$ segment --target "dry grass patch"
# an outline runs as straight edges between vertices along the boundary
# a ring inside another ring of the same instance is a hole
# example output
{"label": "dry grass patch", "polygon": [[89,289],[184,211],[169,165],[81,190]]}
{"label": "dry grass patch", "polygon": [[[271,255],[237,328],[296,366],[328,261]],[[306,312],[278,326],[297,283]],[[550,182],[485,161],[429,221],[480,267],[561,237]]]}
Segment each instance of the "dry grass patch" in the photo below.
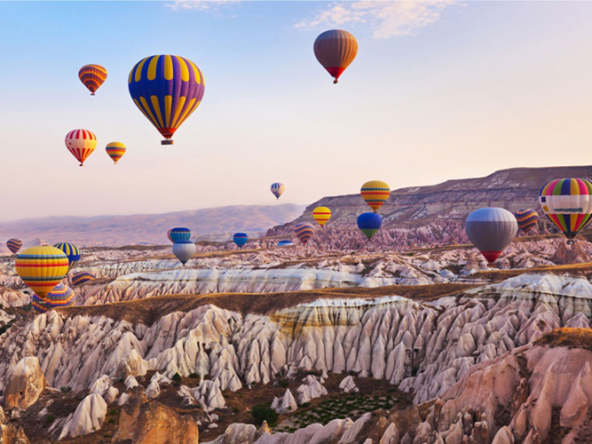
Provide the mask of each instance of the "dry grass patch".
{"label": "dry grass patch", "polygon": [[546,334],[534,342],[535,345],[555,347],[580,348],[592,351],[592,329],[578,328],[558,328]]}

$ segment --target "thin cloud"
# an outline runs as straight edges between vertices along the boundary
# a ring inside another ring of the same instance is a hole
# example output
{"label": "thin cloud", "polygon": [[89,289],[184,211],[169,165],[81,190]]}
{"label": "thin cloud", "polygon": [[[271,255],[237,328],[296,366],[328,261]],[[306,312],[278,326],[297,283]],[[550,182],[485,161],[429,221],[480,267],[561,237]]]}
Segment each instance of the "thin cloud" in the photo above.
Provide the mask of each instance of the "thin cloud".
{"label": "thin cloud", "polygon": [[311,19],[301,21],[296,24],[296,28],[314,28],[322,26],[365,25],[372,27],[374,38],[382,39],[411,34],[420,29],[439,20],[444,9],[459,2],[452,0],[399,1],[394,0],[384,1],[376,1],[364,0],[349,2],[336,2],[329,4],[325,10],[319,12]]}
{"label": "thin cloud", "polygon": [[222,5],[230,4],[239,2],[241,0],[178,0],[172,3],[167,3],[166,6],[174,10],[180,11],[185,10],[195,10],[208,11],[216,8]]}

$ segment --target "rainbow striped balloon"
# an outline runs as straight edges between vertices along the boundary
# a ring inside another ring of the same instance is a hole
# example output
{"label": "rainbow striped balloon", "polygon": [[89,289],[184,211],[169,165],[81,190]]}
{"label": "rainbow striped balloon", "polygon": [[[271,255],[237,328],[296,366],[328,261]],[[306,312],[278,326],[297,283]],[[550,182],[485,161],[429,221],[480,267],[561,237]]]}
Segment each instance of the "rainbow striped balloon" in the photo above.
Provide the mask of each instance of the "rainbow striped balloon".
{"label": "rainbow striped balloon", "polygon": [[165,138],[162,145],[169,145],[173,143],[171,139],[174,133],[182,124],[197,108],[200,104],[205,91],[205,83],[203,75],[197,66],[190,60],[179,56],[169,55],[154,55],[143,59],[134,66],[129,74],[128,85],[130,94],[135,104],[145,116]]}
{"label": "rainbow striped balloon", "polygon": [[75,286],[82,284],[86,282],[91,281],[96,279],[96,277],[94,274],[87,272],[79,272],[72,275],[72,284]]}
{"label": "rainbow striped balloon", "polygon": [[273,183],[270,188],[273,195],[278,199],[282,195],[285,190],[285,186],[281,183]]}
{"label": "rainbow striped balloon", "polygon": [[106,145],[106,151],[109,156],[114,162],[115,166],[117,163],[126,152],[126,148],[124,144],[120,142],[112,142]]}
{"label": "rainbow striped balloon", "polygon": [[75,264],[79,261],[81,256],[78,248],[74,244],[62,242],[54,245],[54,247],[62,251],[68,258],[69,264],[68,273],[72,269]]}
{"label": "rainbow striped balloon", "polygon": [[365,182],[361,189],[361,194],[364,200],[372,209],[375,212],[386,202],[390,194],[390,189],[388,185],[384,182],[376,180]]}
{"label": "rainbow striped balloon", "polygon": [[38,246],[27,249],[17,256],[16,263],[16,271],[26,285],[43,300],[63,278],[67,273],[69,264],[68,259],[62,251],[54,247],[48,246]]}
{"label": "rainbow striped balloon", "polygon": [[102,66],[93,64],[83,66],[80,70],[78,74],[81,81],[91,93],[94,97],[96,90],[103,84],[107,77],[107,70]]}
{"label": "rainbow striped balloon", "polygon": [[20,239],[12,238],[13,239],[9,239],[6,243],[8,249],[14,254],[15,254],[19,251],[22,246],[22,242]]}
{"label": "rainbow striped balloon", "polygon": [[524,233],[528,233],[532,229],[538,226],[539,216],[537,212],[531,209],[522,210],[522,209],[514,213],[515,218],[516,217],[519,227]]}
{"label": "rainbow striped balloon", "polygon": [[314,233],[314,230],[311,224],[305,223],[300,223],[295,225],[294,231],[296,235],[303,245],[306,245],[312,237]]}
{"label": "rainbow striped balloon", "polygon": [[331,211],[328,207],[322,206],[318,206],[320,207],[316,207],[313,211],[313,217],[316,222],[321,226],[323,226],[328,222],[331,217]]}
{"label": "rainbow striped balloon", "polygon": [[592,207],[592,183],[586,179],[576,178],[567,178],[565,179],[556,179],[546,184],[540,191],[539,201],[545,213],[549,218],[564,234],[569,239],[568,243],[573,243],[573,238],[591,221]]}
{"label": "rainbow striped balloon", "polygon": [[60,283],[49,293],[45,299],[41,299],[37,294],[33,294],[32,301],[32,305],[38,312],[43,313],[57,307],[63,307],[73,305],[75,295],[74,291],[64,284]]}
{"label": "rainbow striped balloon", "polygon": [[66,134],[65,143],[67,148],[80,163],[80,166],[83,166],[84,162],[96,148],[97,140],[95,134],[88,130],[82,129],[76,129]]}

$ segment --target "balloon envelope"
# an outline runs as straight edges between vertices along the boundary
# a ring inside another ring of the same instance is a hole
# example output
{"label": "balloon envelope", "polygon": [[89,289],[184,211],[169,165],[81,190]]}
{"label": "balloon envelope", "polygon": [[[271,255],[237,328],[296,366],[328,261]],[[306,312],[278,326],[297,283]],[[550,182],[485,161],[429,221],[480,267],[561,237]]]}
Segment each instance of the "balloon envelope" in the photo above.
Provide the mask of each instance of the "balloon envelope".
{"label": "balloon envelope", "polygon": [[518,224],[516,219],[513,214],[506,210],[501,208],[494,208],[486,207],[472,212],[468,217],[465,223],[465,230],[468,237],[489,263],[493,263],[499,256],[502,252],[512,241],[518,233]]}
{"label": "balloon envelope", "polygon": [[165,138],[163,145],[173,144],[171,138],[175,132],[200,104],[204,94],[205,86],[203,75],[197,66],[191,61],[183,57],[171,55],[154,55],[143,59],[134,66],[129,74],[128,85],[130,94],[135,104],[145,116]]}
{"label": "balloon envelope", "polygon": [[67,148],[80,163],[80,166],[83,166],[84,162],[96,148],[97,140],[95,134],[88,130],[82,129],[76,129],[66,134],[65,143]]}
{"label": "balloon envelope", "polygon": [[86,282],[88,282],[96,279],[96,277],[94,274],[87,272],[79,272],[72,275],[72,285],[76,286]]}
{"label": "balloon envelope", "polygon": [[390,194],[390,189],[388,185],[384,182],[375,180],[364,183],[361,189],[361,195],[364,200],[375,212],[385,203],[388,198]]}
{"label": "balloon envelope", "polygon": [[120,142],[112,142],[106,145],[106,151],[109,156],[114,162],[115,165],[126,152],[126,148],[124,144]]}
{"label": "balloon envelope", "polygon": [[274,196],[278,199],[283,193],[285,189],[285,186],[281,183],[273,183],[271,186],[271,191]]}
{"label": "balloon envelope", "polygon": [[75,264],[79,261],[81,256],[78,248],[74,244],[62,242],[54,245],[54,247],[60,250],[67,256],[69,262],[68,273],[72,269]]}
{"label": "balloon envelope", "polygon": [[14,254],[15,254],[19,251],[22,246],[22,242],[20,239],[12,238],[13,239],[9,239],[6,243],[8,249]]}
{"label": "balloon envelope", "polygon": [[322,206],[318,206],[320,207],[316,207],[313,211],[313,217],[316,222],[320,225],[323,226],[328,222],[331,216],[331,211],[328,207]]}
{"label": "balloon envelope", "polygon": [[183,265],[194,256],[197,250],[194,243],[190,241],[183,241],[179,242],[175,242],[172,248],[174,255],[180,260]]}
{"label": "balloon envelope", "polygon": [[538,226],[539,216],[537,212],[531,209],[524,210],[519,210],[514,214],[517,220],[520,229],[525,233]]}
{"label": "balloon envelope", "polygon": [[370,240],[379,230],[381,228],[382,220],[381,216],[375,213],[362,213],[357,219],[357,224],[359,228],[366,237]]}
{"label": "balloon envelope", "polygon": [[61,283],[59,283],[47,296],[43,301],[37,294],[33,294],[32,301],[32,305],[37,311],[42,313],[57,307],[61,307],[73,305],[75,296],[74,291],[67,286]]}
{"label": "balloon envelope", "polygon": [[330,30],[324,32],[318,36],[314,43],[314,52],[316,57],[319,62],[329,73],[334,79],[334,83],[337,83],[340,76],[356,57],[358,49],[358,45],[354,36],[349,32],[342,30]]}
{"label": "balloon envelope", "polygon": [[100,65],[92,64],[83,66],[80,70],[78,74],[81,81],[91,93],[91,95],[95,95],[96,90],[103,84],[107,77],[107,70]]}
{"label": "balloon envelope", "polygon": [[566,178],[553,180],[545,185],[540,192],[539,200],[544,212],[548,217],[564,234],[570,241],[590,222],[592,211],[592,183],[586,179],[576,178]]}
{"label": "balloon envelope", "polygon": [[313,226],[307,223],[300,223],[295,226],[294,231],[296,235],[302,244],[306,245],[313,235],[314,231]]}
{"label": "balloon envelope", "polygon": [[68,259],[62,251],[54,247],[48,246],[39,246],[26,249],[16,257],[16,272],[27,286],[43,300],[63,278],[67,273],[69,264]]}
{"label": "balloon envelope", "polygon": [[280,247],[285,247],[292,246],[295,244],[290,240],[282,240],[278,242],[277,246]]}
{"label": "balloon envelope", "polygon": [[234,243],[240,248],[241,248],[247,243],[248,239],[248,235],[245,233],[238,233],[234,234],[233,239]]}
{"label": "balloon envelope", "polygon": [[169,233],[169,237],[173,243],[189,241],[191,236],[191,232],[188,228],[182,227],[175,227],[177,228],[172,228]]}

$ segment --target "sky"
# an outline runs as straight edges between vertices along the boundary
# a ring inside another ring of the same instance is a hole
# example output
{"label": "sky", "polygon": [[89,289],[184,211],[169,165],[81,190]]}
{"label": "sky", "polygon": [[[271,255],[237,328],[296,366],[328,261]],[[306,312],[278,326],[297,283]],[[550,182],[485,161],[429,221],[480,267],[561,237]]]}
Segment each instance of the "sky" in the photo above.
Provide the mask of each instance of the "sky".
{"label": "sky", "polygon": [[[484,176],[502,168],[592,164],[592,59],[590,55],[592,2],[480,1],[345,2],[187,1],[173,2],[0,2],[0,51],[4,61],[0,76],[1,169],[0,221],[48,216],[156,213],[240,204],[277,204],[268,187],[279,180],[287,187],[279,202],[309,204],[323,197],[356,193],[366,180],[383,180],[393,188],[435,184],[450,179]],[[206,88],[202,104],[174,135],[174,146],[160,146],[161,136],[133,104],[126,85],[130,69],[141,59],[152,54],[177,54],[192,60],[204,73]],[[359,54],[336,85],[314,57],[312,46],[317,35],[334,27],[354,33],[359,43]],[[96,133],[99,144],[82,169],[64,145],[64,135],[75,128],[86,128]],[[80,67],[93,62],[107,67],[109,77],[93,98],[76,76]],[[111,141],[123,141],[129,150],[115,167],[103,147]]]}

